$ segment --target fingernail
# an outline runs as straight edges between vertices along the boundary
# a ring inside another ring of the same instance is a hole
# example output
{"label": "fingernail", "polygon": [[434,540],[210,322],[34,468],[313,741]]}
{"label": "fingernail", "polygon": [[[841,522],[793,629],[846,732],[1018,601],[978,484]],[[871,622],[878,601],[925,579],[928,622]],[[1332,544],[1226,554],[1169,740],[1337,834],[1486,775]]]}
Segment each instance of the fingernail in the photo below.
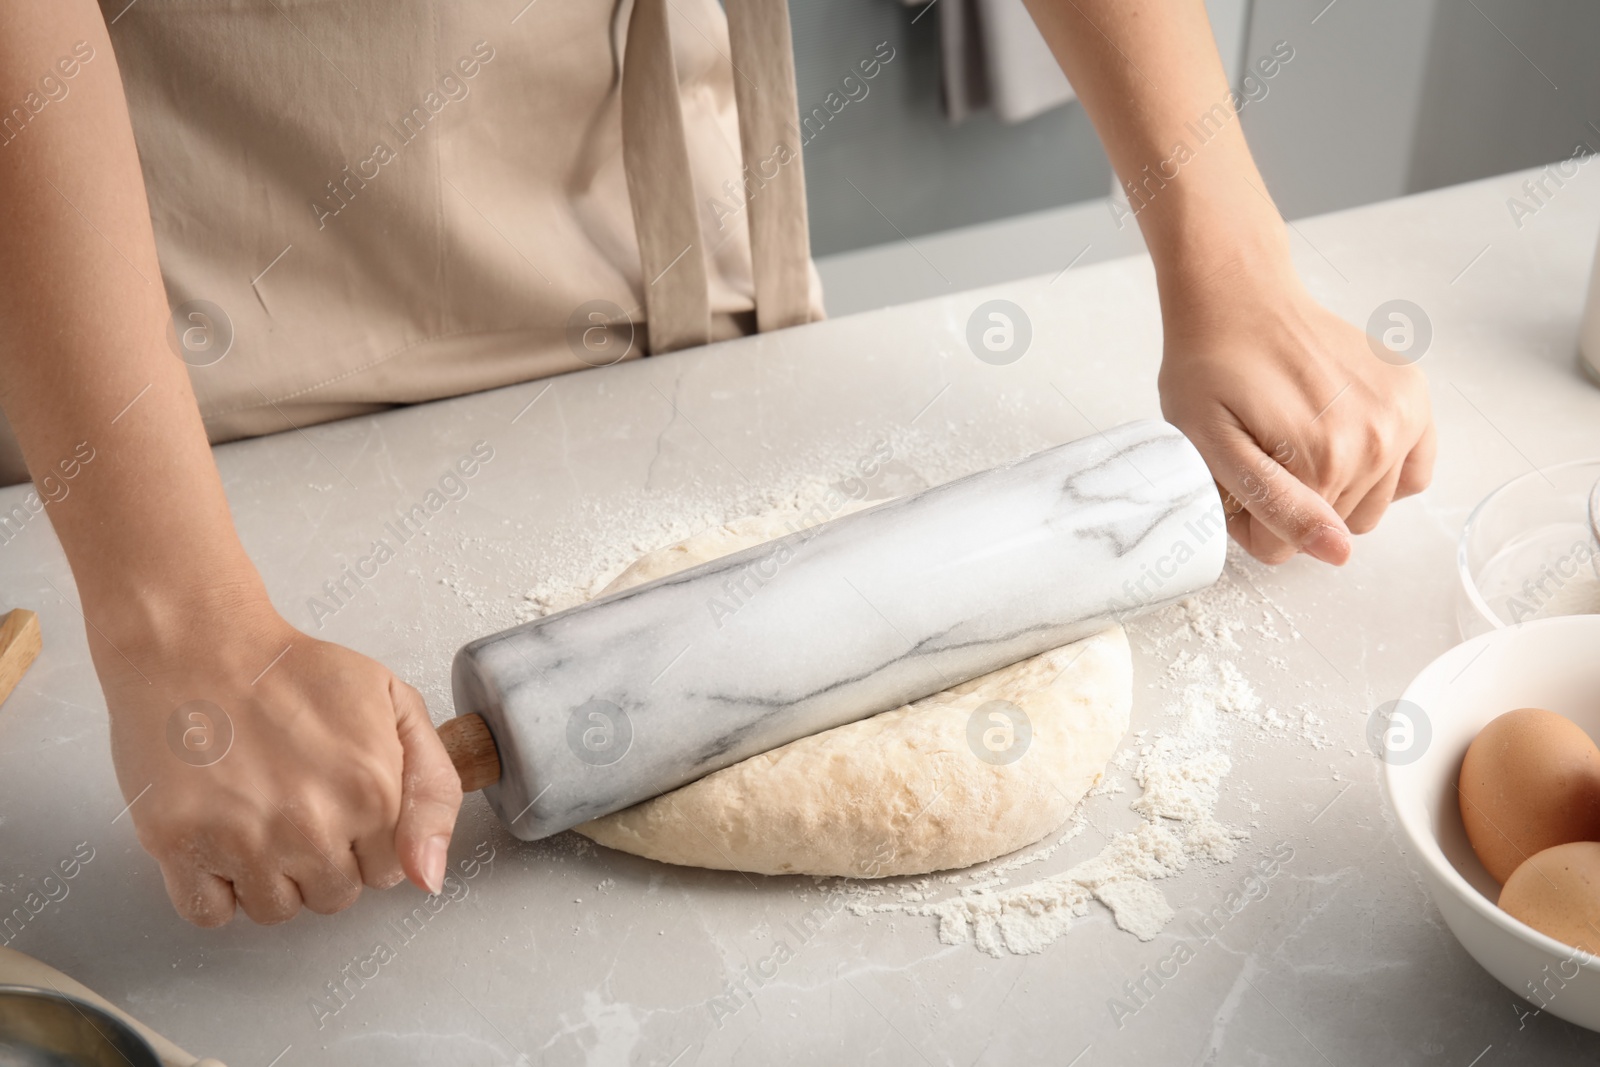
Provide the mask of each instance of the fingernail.
{"label": "fingernail", "polygon": [[425,880],[431,893],[436,894],[441,893],[446,864],[449,839],[448,835],[435,835],[427,840],[424,847],[422,866]]}
{"label": "fingernail", "polygon": [[1328,524],[1321,524],[1313,534],[1301,545],[1302,549],[1320,561],[1334,565],[1341,565],[1346,562],[1352,552],[1349,537],[1342,531]]}

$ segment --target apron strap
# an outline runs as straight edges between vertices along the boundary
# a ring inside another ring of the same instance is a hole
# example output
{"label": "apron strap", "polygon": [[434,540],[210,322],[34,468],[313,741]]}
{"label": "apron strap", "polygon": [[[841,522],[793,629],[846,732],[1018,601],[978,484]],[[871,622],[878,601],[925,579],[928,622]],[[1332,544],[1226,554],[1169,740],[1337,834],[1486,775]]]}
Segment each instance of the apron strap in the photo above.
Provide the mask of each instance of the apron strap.
{"label": "apron strap", "polygon": [[667,23],[666,0],[635,0],[628,28],[622,75],[622,132],[624,164],[643,271],[642,281],[650,352],[662,353],[706,343],[711,335],[706,257],[701,235],[686,144],[677,73]]}
{"label": "apron strap", "polygon": [[757,330],[764,332],[810,321],[808,220],[799,130],[795,67],[787,0],[728,0],[725,5],[744,168],[744,184],[754,275]]}

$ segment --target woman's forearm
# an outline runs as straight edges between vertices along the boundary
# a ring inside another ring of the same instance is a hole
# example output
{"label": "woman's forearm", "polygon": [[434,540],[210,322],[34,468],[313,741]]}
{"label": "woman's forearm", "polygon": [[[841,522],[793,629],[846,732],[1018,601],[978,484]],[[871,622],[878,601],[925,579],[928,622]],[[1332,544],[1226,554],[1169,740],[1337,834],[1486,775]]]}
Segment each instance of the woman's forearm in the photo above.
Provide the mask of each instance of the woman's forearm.
{"label": "woman's forearm", "polygon": [[[1223,490],[1230,534],[1262,561],[1282,562],[1301,550],[1329,563],[1344,563],[1352,551],[1350,534],[1371,531],[1392,501],[1422,490],[1430,479],[1435,447],[1426,383],[1417,367],[1376,358],[1368,338],[1313,300],[1299,281],[1288,253],[1287,231],[1250,155],[1201,0],[1024,0],[1098,130],[1138,219],[1155,265],[1163,320],[1163,357],[1159,382],[1163,414],[1191,438]],[[1293,54],[1276,51],[1257,68],[1263,75]]]}
{"label": "woman's forearm", "polygon": [[260,584],[236,536],[183,362],[167,343],[167,303],[122,83],[100,11],[91,0],[0,6],[0,101],[23,101],[47,77],[65,93],[38,111],[0,150],[0,401],[38,481],[89,453],[94,459],[73,469],[70,492],[48,507],[93,626],[114,642],[210,598],[257,594]]}
{"label": "woman's forearm", "polygon": [[1230,90],[1201,0],[1026,0],[1027,5],[1098,131],[1135,212],[1155,264],[1165,301],[1190,279],[1252,263],[1256,268],[1287,269],[1287,242],[1282,222],[1249,152],[1230,98]]}

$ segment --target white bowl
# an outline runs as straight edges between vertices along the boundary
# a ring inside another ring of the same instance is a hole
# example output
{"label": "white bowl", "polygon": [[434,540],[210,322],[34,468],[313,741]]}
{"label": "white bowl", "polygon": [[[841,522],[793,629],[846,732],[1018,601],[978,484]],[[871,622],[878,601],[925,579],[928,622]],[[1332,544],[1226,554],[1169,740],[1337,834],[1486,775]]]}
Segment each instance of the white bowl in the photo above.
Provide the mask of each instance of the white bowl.
{"label": "white bowl", "polygon": [[1395,733],[1396,745],[1385,754],[1384,786],[1411,850],[1419,859],[1430,895],[1452,932],[1475,960],[1506,987],[1535,1006],[1589,1029],[1600,1030],[1600,961],[1528,927],[1496,906],[1499,888],[1470,849],[1459,811],[1457,781],[1465,750],[1483,726],[1502,713],[1521,707],[1541,707],[1569,717],[1593,737],[1600,736],[1600,615],[1577,615],[1533,621],[1483,634],[1446,652],[1421,672],[1404,693],[1400,710],[1415,719],[1412,748],[1403,748],[1404,730]]}

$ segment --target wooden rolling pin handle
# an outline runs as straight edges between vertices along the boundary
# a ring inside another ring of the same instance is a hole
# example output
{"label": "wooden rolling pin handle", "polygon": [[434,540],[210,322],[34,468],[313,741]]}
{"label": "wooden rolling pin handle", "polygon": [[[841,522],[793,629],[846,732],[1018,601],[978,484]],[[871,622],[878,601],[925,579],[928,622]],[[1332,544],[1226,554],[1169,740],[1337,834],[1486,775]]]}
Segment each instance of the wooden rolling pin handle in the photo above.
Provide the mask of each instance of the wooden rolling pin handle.
{"label": "wooden rolling pin handle", "polygon": [[484,719],[478,714],[472,713],[450,719],[438,727],[438,734],[460,778],[463,792],[473,792],[496,782],[501,778],[501,766],[496,745]]}

